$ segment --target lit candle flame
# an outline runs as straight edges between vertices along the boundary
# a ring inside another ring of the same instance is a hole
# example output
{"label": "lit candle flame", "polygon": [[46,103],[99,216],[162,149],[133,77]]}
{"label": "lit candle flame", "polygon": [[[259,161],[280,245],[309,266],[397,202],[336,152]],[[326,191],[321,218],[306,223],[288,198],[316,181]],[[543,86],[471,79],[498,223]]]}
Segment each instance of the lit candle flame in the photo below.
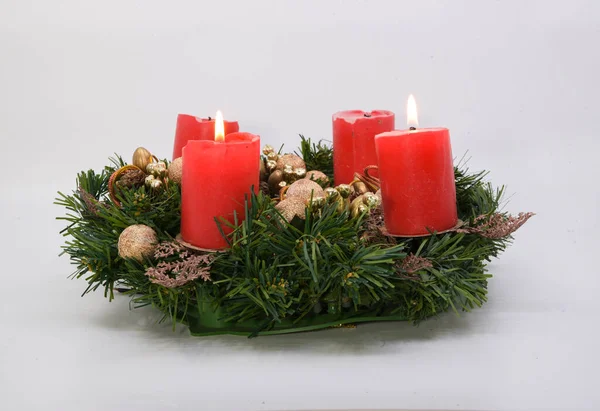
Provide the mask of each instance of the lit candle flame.
{"label": "lit candle flame", "polygon": [[215,121],[215,141],[220,142],[224,142],[225,140],[224,124],[222,112],[220,110],[216,112]]}
{"label": "lit candle flame", "polygon": [[408,99],[407,106],[407,122],[409,127],[418,127],[418,119],[416,102],[414,96],[411,94]]}

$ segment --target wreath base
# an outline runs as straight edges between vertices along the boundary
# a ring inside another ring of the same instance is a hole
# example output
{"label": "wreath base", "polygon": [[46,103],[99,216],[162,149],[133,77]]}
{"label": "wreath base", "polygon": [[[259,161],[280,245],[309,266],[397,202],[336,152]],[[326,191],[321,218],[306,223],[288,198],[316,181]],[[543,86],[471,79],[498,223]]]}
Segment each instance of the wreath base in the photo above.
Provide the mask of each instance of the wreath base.
{"label": "wreath base", "polygon": [[395,314],[392,309],[387,312],[345,312],[341,314],[319,314],[297,320],[284,320],[272,327],[264,329],[266,324],[259,321],[227,322],[222,320],[221,309],[213,310],[206,305],[197,312],[188,312],[186,324],[189,328],[191,335],[196,336],[232,335],[253,337],[314,331],[343,325],[372,322],[395,321],[407,321],[406,316]]}

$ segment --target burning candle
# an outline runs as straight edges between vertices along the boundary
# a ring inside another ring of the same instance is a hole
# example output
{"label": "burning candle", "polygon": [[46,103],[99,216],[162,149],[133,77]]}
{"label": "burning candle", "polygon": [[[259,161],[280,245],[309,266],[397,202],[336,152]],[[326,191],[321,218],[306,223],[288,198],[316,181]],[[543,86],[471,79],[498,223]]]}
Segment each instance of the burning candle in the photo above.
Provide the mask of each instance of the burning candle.
{"label": "burning candle", "polygon": [[339,112],[333,115],[333,138],[334,178],[335,184],[347,184],[354,181],[354,172],[363,173],[365,167],[377,164],[377,159],[374,138],[379,133],[393,130],[395,125],[395,117],[393,112],[381,110],[366,112],[357,110]]}
{"label": "burning candle", "polygon": [[[177,120],[174,146],[172,160],[182,156],[182,150],[190,140],[213,140],[215,135],[215,119],[210,118],[201,118],[190,115],[183,114],[179,114]],[[225,135],[239,131],[239,124],[235,121],[224,121],[224,130]]]}
{"label": "burning candle", "polygon": [[379,170],[385,226],[391,235],[402,236],[418,236],[427,235],[431,232],[440,232],[453,228],[457,222],[455,179],[449,129],[442,128],[417,129],[418,122],[416,104],[412,94],[408,99],[407,112],[409,130],[385,132],[377,135],[375,139]]}
{"label": "burning candle", "polygon": [[[234,223],[236,214],[238,223],[243,222],[245,200],[253,188],[256,193],[259,185],[260,136],[248,133],[236,132],[225,135],[225,125],[218,111],[213,140],[195,140],[189,141],[183,152],[182,189],[181,234],[182,240],[198,248],[215,250],[227,248],[227,241],[220,233],[215,217]],[[227,235],[231,229],[222,223],[222,228]]]}

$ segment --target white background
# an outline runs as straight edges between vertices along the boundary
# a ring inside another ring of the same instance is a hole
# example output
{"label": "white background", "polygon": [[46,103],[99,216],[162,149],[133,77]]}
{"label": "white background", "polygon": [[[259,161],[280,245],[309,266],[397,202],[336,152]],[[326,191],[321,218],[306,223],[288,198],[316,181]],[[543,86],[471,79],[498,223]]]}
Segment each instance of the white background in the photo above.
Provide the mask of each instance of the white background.
{"label": "white background", "polygon": [[[1,189],[0,394],[4,410],[326,409],[369,408],[535,410],[600,408],[599,353],[598,185],[600,40],[600,2],[594,1],[227,1],[83,0],[57,1],[0,0],[0,132],[3,176]],[[261,134],[263,142],[296,148],[299,133],[318,138],[330,138],[332,112],[344,109],[387,109],[396,111],[398,128],[402,128],[407,94],[416,94],[422,126],[449,126],[457,158],[469,149],[472,170],[489,169],[494,182],[508,185],[508,211],[533,211],[538,214],[517,234],[515,245],[491,265],[490,302],[483,308],[457,318],[453,313],[415,327],[408,324],[361,325],[357,328],[250,340],[240,337],[191,338],[185,330],[155,324],[156,314],[152,309],[129,312],[126,297],[110,303],[99,293],[80,299],[86,283],[66,280],[72,269],[66,257],[58,258],[61,223],[53,219],[63,211],[52,203],[56,190],[71,191],[78,170],[102,167],[114,151],[128,157],[139,144],[166,158],[170,155],[177,112],[206,116],[221,108],[227,118],[239,120],[242,130]]]}

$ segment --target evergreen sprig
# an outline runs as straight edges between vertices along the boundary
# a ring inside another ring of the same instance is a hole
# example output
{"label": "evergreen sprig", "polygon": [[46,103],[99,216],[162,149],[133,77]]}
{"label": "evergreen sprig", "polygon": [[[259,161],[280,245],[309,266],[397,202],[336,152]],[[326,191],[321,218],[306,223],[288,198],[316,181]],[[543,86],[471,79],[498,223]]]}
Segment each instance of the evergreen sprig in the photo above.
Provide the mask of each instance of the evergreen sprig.
{"label": "evergreen sprig", "polygon": [[310,138],[306,138],[302,135],[300,135],[301,142],[300,143],[300,153],[295,153],[304,159],[308,171],[309,170],[318,170],[326,174],[331,181],[333,181],[333,152],[332,147],[326,144],[321,139],[318,143],[314,143]]}
{"label": "evergreen sprig", "polygon": [[[144,224],[153,228],[161,241],[171,241],[179,231],[181,199],[179,185],[170,182],[162,192],[149,191],[143,188],[120,191],[119,196],[122,206],[118,207],[107,198],[107,184],[110,174],[125,163],[118,155],[100,174],[90,171],[79,173],[75,190],[70,196],[60,193],[55,203],[67,209],[67,215],[60,218],[69,224],[61,233],[68,239],[62,249],[76,266],[74,277],[85,277],[89,285],[83,294],[102,286],[111,299],[116,283],[128,289],[134,306],[152,305],[162,311],[166,319],[188,324],[194,334],[241,332],[251,335],[300,329],[315,329],[350,321],[401,319],[417,322],[450,309],[457,312],[481,306],[487,300],[487,262],[504,250],[512,238],[492,239],[472,233],[455,232],[382,243],[368,241],[364,235],[368,224],[364,215],[354,219],[349,218],[348,211],[339,211],[336,204],[328,204],[316,211],[308,207],[302,224],[286,222],[275,207],[274,200],[260,193],[250,195],[245,206],[245,218],[228,237],[231,249],[217,254],[211,269],[211,281],[197,280],[177,288],[170,288],[151,282],[145,273],[148,268],[160,263],[160,258],[143,262],[119,258],[117,248],[118,236],[130,224]],[[503,192],[484,181],[486,173],[470,173],[462,166],[455,169],[458,217],[467,224],[498,212]],[[332,149],[321,142],[316,144],[301,136],[301,153],[309,169],[317,169],[333,177]],[[414,272],[407,272],[403,264],[408,255],[428,262]]]}

